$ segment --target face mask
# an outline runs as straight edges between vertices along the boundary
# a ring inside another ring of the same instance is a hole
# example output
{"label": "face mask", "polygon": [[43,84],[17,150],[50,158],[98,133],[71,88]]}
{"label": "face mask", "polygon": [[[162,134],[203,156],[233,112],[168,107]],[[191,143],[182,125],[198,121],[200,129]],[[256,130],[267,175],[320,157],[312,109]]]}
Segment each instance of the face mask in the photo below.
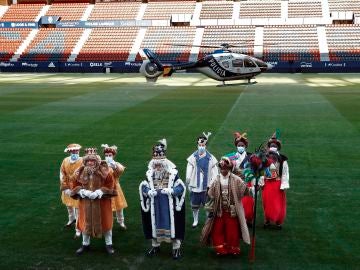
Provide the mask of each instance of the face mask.
{"label": "face mask", "polygon": [[199,155],[200,154],[206,153],[205,152],[206,147],[204,146],[198,146]]}
{"label": "face mask", "polygon": [[271,147],[270,146],[269,151],[273,152],[278,153],[278,148],[276,147]]}
{"label": "face mask", "polygon": [[112,163],[113,162],[113,158],[109,156],[106,156],[105,159],[107,163]]}
{"label": "face mask", "polygon": [[71,159],[72,161],[76,161],[79,157],[79,154],[71,154]]}
{"label": "face mask", "polygon": [[238,148],[237,146],[237,151],[241,154],[245,151],[245,147],[241,146],[239,146]]}

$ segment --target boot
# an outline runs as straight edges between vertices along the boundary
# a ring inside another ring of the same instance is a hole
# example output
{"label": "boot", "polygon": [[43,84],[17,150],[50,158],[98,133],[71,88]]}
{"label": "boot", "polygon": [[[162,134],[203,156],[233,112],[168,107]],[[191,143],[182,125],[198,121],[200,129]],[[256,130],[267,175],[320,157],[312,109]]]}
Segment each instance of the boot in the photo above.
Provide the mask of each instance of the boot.
{"label": "boot", "polygon": [[173,249],[172,256],[174,260],[180,259],[181,257],[181,253],[180,248],[176,249]]}
{"label": "boot", "polygon": [[265,221],[263,226],[265,230],[266,229],[270,227],[270,221]]}
{"label": "boot", "polygon": [[192,228],[196,228],[198,225],[198,219],[199,213],[199,209],[194,209],[193,212],[193,216],[194,220],[192,226]]}
{"label": "boot", "polygon": [[85,246],[87,245],[82,245],[77,251],[76,249],[76,254],[78,255],[82,255],[83,253],[88,251],[90,250],[90,246],[89,245]]}
{"label": "boot", "polygon": [[110,255],[112,255],[116,252],[115,251],[112,245],[105,245],[106,252]]}
{"label": "boot", "polygon": [[160,251],[160,247],[152,247],[151,249],[147,251],[146,255],[149,257],[151,257],[159,253]]}
{"label": "boot", "polygon": [[66,227],[70,227],[74,225],[76,221],[76,219],[72,219],[74,220],[70,220],[63,226]]}
{"label": "boot", "polygon": [[126,230],[127,228],[125,224],[124,225],[124,221],[120,222],[119,223],[120,227],[122,230]]}

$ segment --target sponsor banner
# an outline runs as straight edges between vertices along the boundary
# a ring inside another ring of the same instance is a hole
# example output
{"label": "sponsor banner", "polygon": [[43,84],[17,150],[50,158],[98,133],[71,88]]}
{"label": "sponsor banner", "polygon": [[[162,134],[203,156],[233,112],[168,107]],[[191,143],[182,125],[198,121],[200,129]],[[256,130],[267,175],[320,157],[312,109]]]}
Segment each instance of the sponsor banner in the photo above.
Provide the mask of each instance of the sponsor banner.
{"label": "sponsor banner", "polygon": [[56,24],[57,22],[58,20],[59,22],[60,17],[58,16],[42,16],[40,20],[40,24]]}
{"label": "sponsor banner", "polygon": [[[108,69],[112,73],[134,73],[138,72],[143,62],[131,62],[127,61],[121,62],[114,62],[110,61],[106,62],[57,62],[53,61],[45,62],[10,62],[0,61],[0,72],[67,72],[90,73],[100,73],[104,72]],[[295,73],[318,72],[360,72],[360,62],[283,62],[279,62],[275,61],[270,63],[275,67],[267,72],[284,73]],[[213,66],[216,71],[218,66]],[[221,73],[221,70],[217,71]]]}
{"label": "sponsor banner", "polygon": [[109,27],[122,27],[147,26],[151,26],[151,20],[144,20],[140,21],[134,20],[106,20],[102,21],[61,21],[57,22],[56,27],[63,28],[90,28]]}
{"label": "sponsor banner", "polygon": [[36,22],[0,22],[0,28],[38,28],[38,23]]}
{"label": "sponsor banner", "polygon": [[84,22],[82,21],[59,21],[56,23],[56,27],[59,28],[84,28]]}

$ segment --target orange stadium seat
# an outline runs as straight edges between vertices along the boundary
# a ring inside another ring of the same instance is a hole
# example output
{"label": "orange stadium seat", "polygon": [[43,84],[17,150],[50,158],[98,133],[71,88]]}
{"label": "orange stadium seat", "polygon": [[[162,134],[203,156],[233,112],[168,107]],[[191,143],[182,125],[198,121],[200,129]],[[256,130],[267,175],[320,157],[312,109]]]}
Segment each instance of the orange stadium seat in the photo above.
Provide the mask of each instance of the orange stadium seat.
{"label": "orange stadium seat", "polygon": [[75,28],[67,29],[63,28],[59,29],[43,28],[38,33],[34,39],[23,54],[21,55],[20,60],[25,61],[57,61],[66,62],[71,53],[73,49],[77,43],[84,30]]}
{"label": "orange stadium seat", "polygon": [[138,32],[139,28],[135,27],[128,27],[124,28],[94,28],[91,33],[88,39],[82,48],[76,60],[79,61],[126,61],[129,55],[130,50],[133,44]]}
{"label": "orange stadium seat", "polygon": [[281,16],[281,1],[277,1],[273,0],[269,1],[262,1],[256,0],[258,1],[249,1],[241,2],[240,5],[240,12],[239,16],[241,19],[248,18],[246,19],[253,18],[280,18]]}
{"label": "orange stadium seat", "polygon": [[44,4],[14,4],[16,5],[11,5],[5,14],[1,17],[0,21],[19,22],[34,22],[41,10],[44,6]]}
{"label": "orange stadium seat", "polygon": [[76,21],[80,20],[84,13],[88,4],[86,3],[53,3],[46,14],[46,16],[60,16],[62,21]]}
{"label": "orange stadium seat", "polygon": [[31,31],[28,29],[11,29],[3,28],[1,29],[0,30],[0,61],[9,61],[23,41],[28,35]]}

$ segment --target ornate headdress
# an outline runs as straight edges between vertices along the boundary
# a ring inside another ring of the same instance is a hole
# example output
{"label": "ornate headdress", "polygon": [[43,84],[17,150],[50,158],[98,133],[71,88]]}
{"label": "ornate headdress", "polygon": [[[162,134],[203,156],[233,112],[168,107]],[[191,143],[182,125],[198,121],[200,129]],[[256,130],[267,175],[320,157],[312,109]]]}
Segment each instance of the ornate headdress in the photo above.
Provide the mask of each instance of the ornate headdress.
{"label": "ornate headdress", "polygon": [[248,144],[247,133],[242,133],[242,134],[239,132],[235,132],[234,135],[234,143],[236,147],[239,142],[243,142],[247,148],[248,146]]}
{"label": "ornate headdress", "polygon": [[207,144],[207,142],[209,138],[212,134],[211,132],[206,132],[208,133],[203,132],[197,139],[197,143],[200,144],[198,143],[203,143]]}
{"label": "ornate headdress", "polygon": [[153,146],[153,153],[152,155],[153,159],[162,159],[166,158],[167,142],[165,138],[164,138],[160,140]]}
{"label": "ornate headdress", "polygon": [[74,143],[73,144],[69,144],[65,149],[64,152],[66,153],[76,150],[80,150],[82,146],[78,144]]}
{"label": "ornate headdress", "polygon": [[85,148],[85,156],[83,158],[83,163],[86,164],[86,162],[90,160],[94,160],[99,164],[101,160],[100,156],[98,155],[97,154],[97,148],[91,147],[87,148]]}
{"label": "ornate headdress", "polygon": [[229,157],[224,156],[222,157],[221,158],[218,164],[218,166],[221,168],[225,168],[225,167],[231,170],[232,170],[233,166],[233,164]]}
{"label": "ornate headdress", "polygon": [[267,145],[269,148],[272,143],[273,143],[277,144],[278,148],[278,150],[280,150],[282,145],[280,139],[280,131],[281,130],[277,129],[276,130],[268,141]]}
{"label": "ornate headdress", "polygon": [[104,155],[106,153],[111,153],[115,156],[117,153],[117,148],[118,150],[117,146],[113,145],[114,146],[108,146],[108,144],[102,144],[101,147],[103,147],[103,151]]}

